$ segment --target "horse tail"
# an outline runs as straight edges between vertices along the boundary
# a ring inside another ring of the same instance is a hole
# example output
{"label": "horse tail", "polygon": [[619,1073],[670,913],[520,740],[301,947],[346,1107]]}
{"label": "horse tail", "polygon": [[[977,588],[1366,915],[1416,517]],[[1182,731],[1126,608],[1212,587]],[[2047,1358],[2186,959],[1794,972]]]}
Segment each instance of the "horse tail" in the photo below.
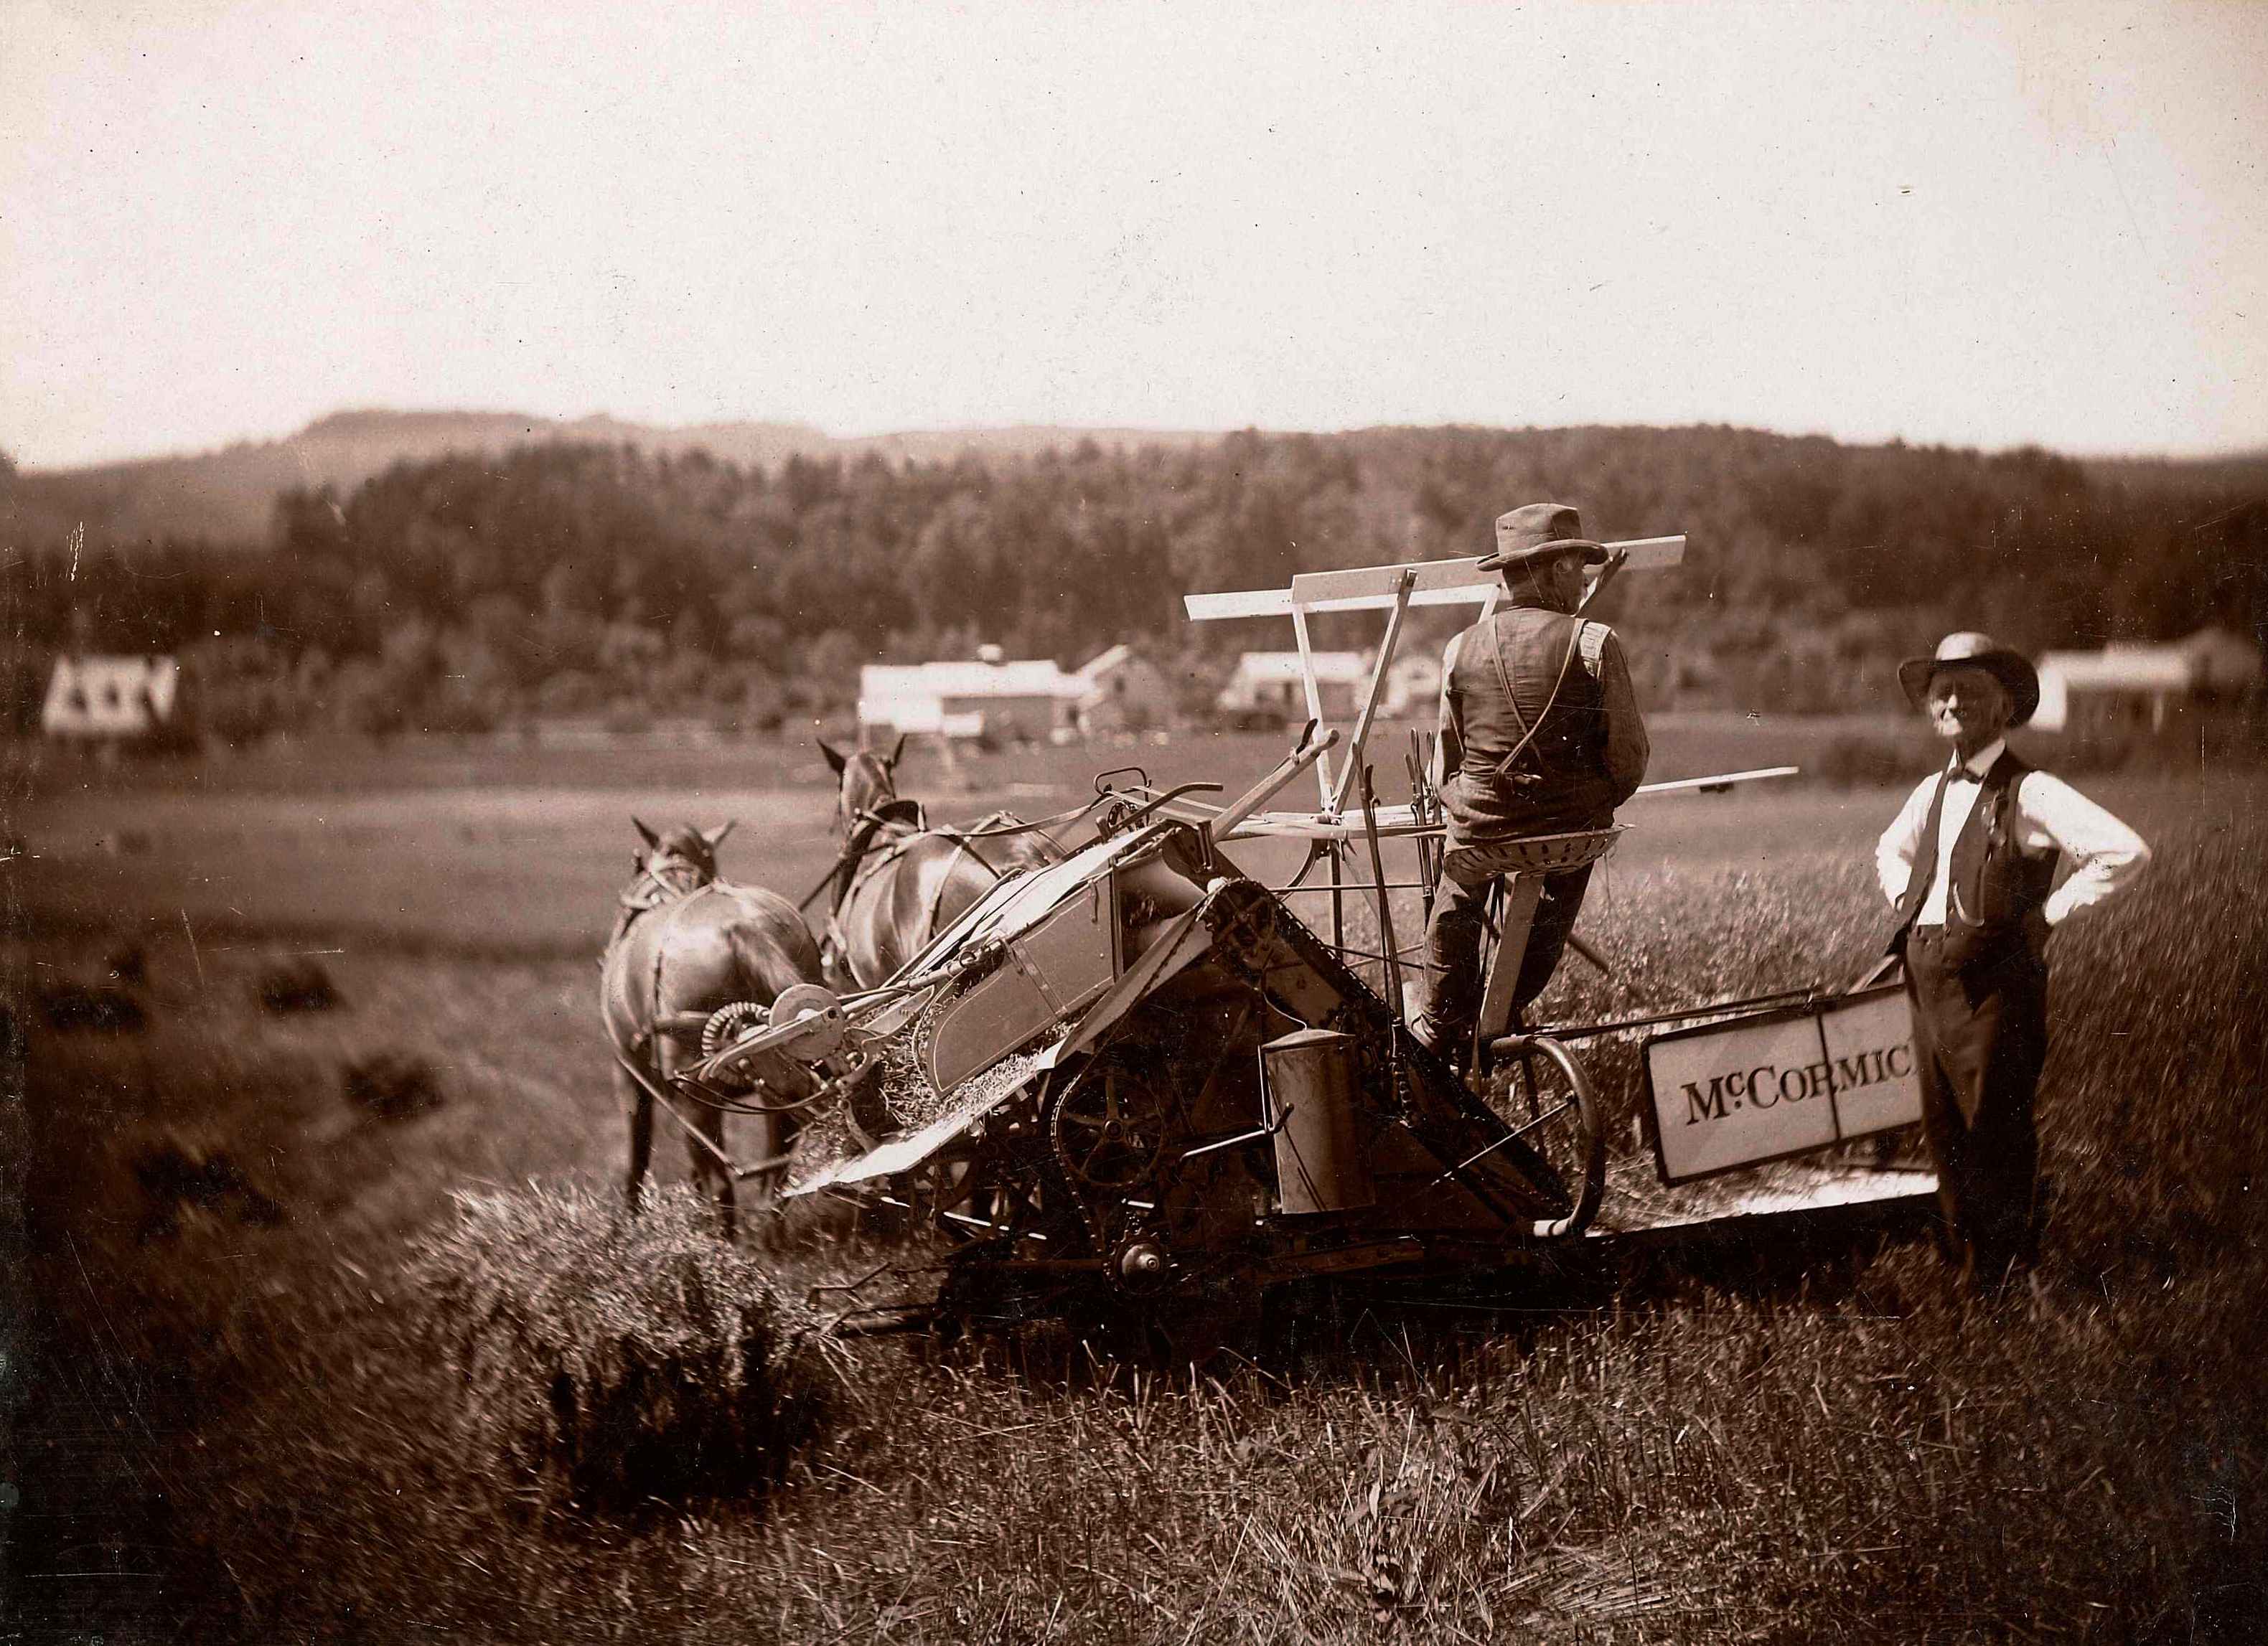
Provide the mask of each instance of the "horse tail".
{"label": "horse tail", "polygon": [[750,920],[733,922],[725,933],[747,996],[769,1001],[796,983],[820,981],[822,973],[819,949],[808,926],[798,914],[783,905],[780,910],[759,909]]}
{"label": "horse tail", "polygon": [[[628,976],[629,947],[626,933],[618,933],[608,944],[599,961],[598,1002],[600,1024],[609,1045],[621,1055],[644,1053],[648,1038],[644,1025],[637,1021],[638,1003]],[[627,1004],[631,1013],[631,1021],[626,1025],[617,1019],[616,1004]],[[618,1003],[617,995],[628,997]]]}

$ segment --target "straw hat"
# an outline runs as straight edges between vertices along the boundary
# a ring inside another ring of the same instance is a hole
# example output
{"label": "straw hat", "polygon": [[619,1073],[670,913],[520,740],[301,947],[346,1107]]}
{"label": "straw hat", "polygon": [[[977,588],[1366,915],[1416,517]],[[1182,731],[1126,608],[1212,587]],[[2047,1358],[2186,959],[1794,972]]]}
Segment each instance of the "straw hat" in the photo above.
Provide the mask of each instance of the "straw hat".
{"label": "straw hat", "polygon": [[2010,726],[2021,726],[2031,718],[2039,703],[2039,683],[2034,666],[2021,654],[1980,632],[1961,631],[1945,636],[1932,657],[1905,660],[1898,669],[1898,680],[1911,702],[1918,708],[1923,705],[1931,679],[1940,669],[1954,666],[1977,667],[1992,674],[2007,689],[2012,707]]}

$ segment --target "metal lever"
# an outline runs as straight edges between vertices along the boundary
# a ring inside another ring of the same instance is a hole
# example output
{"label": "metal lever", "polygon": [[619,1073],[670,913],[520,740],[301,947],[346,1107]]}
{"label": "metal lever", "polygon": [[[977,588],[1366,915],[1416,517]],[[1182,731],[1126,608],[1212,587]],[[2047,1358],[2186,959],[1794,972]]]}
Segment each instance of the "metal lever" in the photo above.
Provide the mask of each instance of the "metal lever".
{"label": "metal lever", "polygon": [[1315,722],[1309,722],[1307,730],[1308,735],[1287,758],[1215,818],[1209,824],[1211,837],[1216,841],[1226,839],[1232,831],[1340,740],[1340,734],[1335,727],[1314,737]]}

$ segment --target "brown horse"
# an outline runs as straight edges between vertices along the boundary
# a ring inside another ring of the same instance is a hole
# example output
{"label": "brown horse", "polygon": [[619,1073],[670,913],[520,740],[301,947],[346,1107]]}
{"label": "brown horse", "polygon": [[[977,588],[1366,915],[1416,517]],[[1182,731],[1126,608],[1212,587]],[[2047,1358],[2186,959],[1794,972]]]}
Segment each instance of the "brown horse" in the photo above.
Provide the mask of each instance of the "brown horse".
{"label": "brown horse", "polygon": [[822,741],[819,746],[840,780],[836,823],[843,843],[826,947],[828,962],[839,979],[860,988],[878,988],[1007,874],[1062,857],[1050,836],[1002,812],[968,829],[930,828],[917,803],[899,797],[894,775],[906,741],[902,735],[887,756],[864,748],[844,754]]}
{"label": "brown horse", "polygon": [[[818,982],[821,974],[819,952],[807,927],[790,902],[766,889],[718,879],[715,849],[733,824],[704,832],[688,824],[663,838],[633,819],[646,849],[635,858],[638,874],[621,897],[621,911],[601,963],[600,1012],[616,1059],[615,1082],[630,1125],[627,1192],[634,1208],[650,1161],[655,1102],[666,1100],[688,1125],[688,1150],[696,1182],[717,1196],[728,1238],[734,1226],[734,1171],[724,1150],[724,1110],[670,1089],[670,1076],[693,1056],[682,1039],[687,1025],[730,1003],[746,1002],[767,1008],[780,992],[797,982]],[[762,1068],[770,1101],[789,1102],[815,1089],[806,1070],[788,1058],[774,1056]],[[755,1113],[760,1161],[778,1162],[792,1135],[792,1114]]]}

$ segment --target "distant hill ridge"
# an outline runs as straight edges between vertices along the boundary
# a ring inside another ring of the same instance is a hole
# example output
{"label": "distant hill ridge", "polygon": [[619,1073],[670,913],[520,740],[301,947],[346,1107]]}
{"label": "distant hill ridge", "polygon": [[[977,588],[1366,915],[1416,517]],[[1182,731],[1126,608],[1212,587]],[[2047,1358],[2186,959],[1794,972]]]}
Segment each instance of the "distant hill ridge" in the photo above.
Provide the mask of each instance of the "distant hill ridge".
{"label": "distant hill ridge", "polygon": [[450,453],[497,453],[521,445],[564,441],[632,445],[660,455],[704,451],[724,461],[774,467],[793,458],[854,458],[872,452],[890,461],[948,461],[963,454],[1020,458],[1091,440],[1103,446],[1199,445],[1220,438],[1219,432],[1012,425],[840,437],[803,423],[730,422],[661,428],[600,415],[571,420],[512,413],[356,408],[328,414],[281,441],[242,443],[208,453],[138,459],[73,468],[23,471],[0,505],[0,525],[18,544],[56,541],[83,524],[90,543],[171,538],[249,545],[265,541],[275,499],[292,488],[331,485],[343,494],[398,462],[428,460]]}
{"label": "distant hill ridge", "polygon": [[[295,488],[335,487],[342,496],[395,464],[561,441],[634,445],[658,455],[703,452],[733,464],[774,468],[793,457],[850,459],[873,453],[891,462],[948,462],[965,455],[1013,460],[1092,441],[1103,447],[1203,447],[1226,437],[1223,431],[1015,425],[919,430],[843,438],[806,423],[740,421],[666,427],[622,421],[606,415],[565,419],[504,412],[356,408],[328,414],[280,441],[240,443],[213,452],[130,460],[73,468],[21,471],[0,493],[0,547],[59,544],[82,525],[90,546],[174,539],[252,547],[266,542],[276,498]],[[2257,452],[2190,459],[2139,457],[2080,459],[2088,476],[2142,496],[2207,485],[2218,489],[2268,489],[2268,447]],[[1756,433],[1767,440],[1796,444],[1800,437]]]}

